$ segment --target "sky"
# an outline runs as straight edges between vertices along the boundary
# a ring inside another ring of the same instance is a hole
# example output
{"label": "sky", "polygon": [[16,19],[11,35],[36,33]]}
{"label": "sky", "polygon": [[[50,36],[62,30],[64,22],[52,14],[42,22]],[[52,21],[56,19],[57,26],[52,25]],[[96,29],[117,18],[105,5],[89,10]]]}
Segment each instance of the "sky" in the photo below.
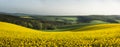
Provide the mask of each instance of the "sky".
{"label": "sky", "polygon": [[23,13],[32,14],[47,15],[120,15],[120,0],[0,0],[0,12],[16,13]]}

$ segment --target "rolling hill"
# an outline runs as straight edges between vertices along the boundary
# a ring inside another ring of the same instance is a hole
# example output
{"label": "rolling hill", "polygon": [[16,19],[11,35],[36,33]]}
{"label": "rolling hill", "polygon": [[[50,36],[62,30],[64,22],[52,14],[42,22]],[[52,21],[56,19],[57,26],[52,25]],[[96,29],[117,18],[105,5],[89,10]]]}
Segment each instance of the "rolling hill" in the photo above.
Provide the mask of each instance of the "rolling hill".
{"label": "rolling hill", "polygon": [[120,27],[120,24],[116,24],[112,23],[113,24],[99,24],[90,26],[86,26],[82,28],[75,29],[75,31],[90,31],[94,30],[92,31],[99,30],[104,30],[102,29],[106,30],[104,29],[110,29],[110,30],[114,28],[118,29],[116,28]]}
{"label": "rolling hill", "polygon": [[4,22],[0,22],[0,30],[4,30],[15,31],[13,30],[18,31],[27,31],[25,32],[32,31],[36,31],[25,27],[13,24]]}
{"label": "rolling hill", "polygon": [[[30,38],[30,36],[34,36],[34,32],[35,33],[41,32],[36,30],[35,30],[21,26],[9,23],[4,22],[0,22],[0,37],[10,37],[14,38],[15,37],[27,37],[28,34]],[[27,34],[27,35],[26,36],[26,34]]]}
{"label": "rolling hill", "polygon": [[[108,24],[92,25],[82,28],[84,29],[86,29],[83,31],[76,32],[76,30],[77,30],[79,29],[69,31],[63,32],[42,32],[35,30],[34,30],[20,26],[17,25],[4,22],[0,22],[0,47],[20,47],[24,46],[27,47],[31,46],[36,47],[69,47],[67,46],[72,47],[111,47],[109,46],[115,47],[119,47],[120,45],[120,24]],[[80,29],[81,29],[80,27],[79,30]],[[85,30],[87,30],[86,32]]]}

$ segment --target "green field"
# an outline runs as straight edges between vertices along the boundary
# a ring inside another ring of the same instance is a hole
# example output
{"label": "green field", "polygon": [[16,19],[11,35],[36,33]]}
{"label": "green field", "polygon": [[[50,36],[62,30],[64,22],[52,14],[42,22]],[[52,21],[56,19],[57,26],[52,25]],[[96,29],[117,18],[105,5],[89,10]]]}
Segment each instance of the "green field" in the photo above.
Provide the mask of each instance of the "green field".
{"label": "green field", "polygon": [[83,27],[92,25],[96,25],[97,24],[85,23],[80,23],[80,24],[68,25],[57,27],[57,29],[53,30],[45,30],[43,31],[50,32],[61,32],[74,30],[78,28],[78,29]]}
{"label": "green field", "polygon": [[81,27],[78,28],[78,27],[76,24],[75,28],[77,26],[77,28],[76,29],[69,30],[62,32],[43,32],[42,30],[40,31],[27,28],[13,24],[8,23],[4,22],[0,22],[0,47],[120,47],[120,24],[102,24],[92,25]]}

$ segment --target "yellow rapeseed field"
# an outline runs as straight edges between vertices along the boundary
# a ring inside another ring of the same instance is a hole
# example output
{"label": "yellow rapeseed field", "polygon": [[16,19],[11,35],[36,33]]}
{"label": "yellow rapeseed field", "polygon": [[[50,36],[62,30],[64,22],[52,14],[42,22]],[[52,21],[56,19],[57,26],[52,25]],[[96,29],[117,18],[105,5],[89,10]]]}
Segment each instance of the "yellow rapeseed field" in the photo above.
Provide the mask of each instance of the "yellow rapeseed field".
{"label": "yellow rapeseed field", "polygon": [[34,30],[20,26],[8,23],[2,22],[0,22],[0,47],[120,47],[120,24],[101,24],[97,25],[89,26],[74,30],[62,32],[46,32],[35,30]]}

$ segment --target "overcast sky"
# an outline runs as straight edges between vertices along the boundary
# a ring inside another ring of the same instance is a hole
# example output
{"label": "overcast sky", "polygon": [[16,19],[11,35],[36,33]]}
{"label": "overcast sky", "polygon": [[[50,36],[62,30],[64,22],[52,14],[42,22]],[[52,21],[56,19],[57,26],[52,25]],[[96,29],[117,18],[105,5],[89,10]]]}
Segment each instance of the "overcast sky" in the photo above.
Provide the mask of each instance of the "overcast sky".
{"label": "overcast sky", "polygon": [[20,13],[36,14],[45,15],[120,15],[120,0],[0,0],[0,12],[5,12]]}

